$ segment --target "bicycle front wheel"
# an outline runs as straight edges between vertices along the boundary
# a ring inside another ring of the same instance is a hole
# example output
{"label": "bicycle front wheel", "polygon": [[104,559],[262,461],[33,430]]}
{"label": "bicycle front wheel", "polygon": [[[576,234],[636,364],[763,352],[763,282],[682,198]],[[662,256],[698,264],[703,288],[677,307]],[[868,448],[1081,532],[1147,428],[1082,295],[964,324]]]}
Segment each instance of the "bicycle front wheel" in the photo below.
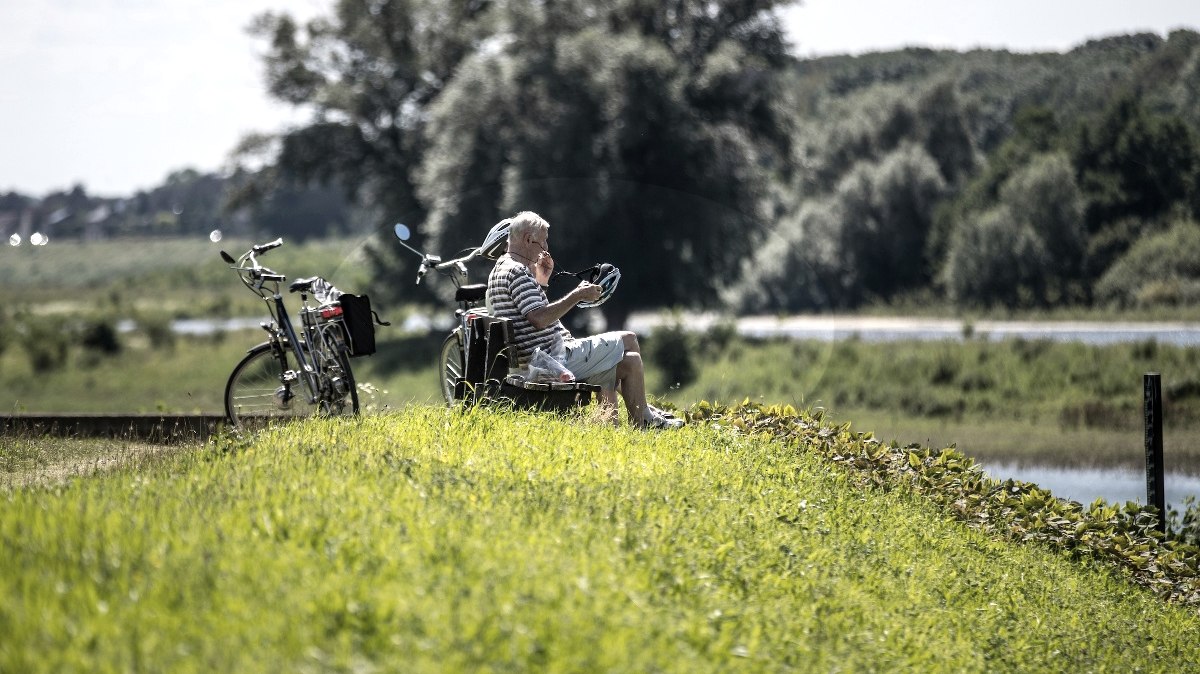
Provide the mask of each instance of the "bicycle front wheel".
{"label": "bicycle front wheel", "polygon": [[286,343],[275,345],[267,341],[252,348],[233,370],[226,385],[225,396],[226,419],[235,427],[258,426],[273,420],[301,418],[312,416],[321,411],[321,404],[310,404],[308,388],[298,375],[299,370],[293,354]]}
{"label": "bicycle front wheel", "polygon": [[456,329],[447,338],[443,343],[439,357],[439,371],[441,378],[441,391],[447,404],[452,405],[455,401],[455,388],[457,381],[463,377],[465,367],[463,345],[460,331]]}

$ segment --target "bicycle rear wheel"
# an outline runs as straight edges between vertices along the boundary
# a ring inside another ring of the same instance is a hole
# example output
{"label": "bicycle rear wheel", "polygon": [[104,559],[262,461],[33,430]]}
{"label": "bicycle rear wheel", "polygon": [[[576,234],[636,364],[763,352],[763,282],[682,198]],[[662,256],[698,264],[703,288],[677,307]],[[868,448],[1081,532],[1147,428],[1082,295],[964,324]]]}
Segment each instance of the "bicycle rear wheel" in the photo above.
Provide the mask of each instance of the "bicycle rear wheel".
{"label": "bicycle rear wheel", "polygon": [[323,348],[316,351],[315,356],[321,364],[321,384],[322,412],[331,415],[351,415],[359,413],[359,402],[356,384],[350,364],[349,351],[345,338],[345,331],[341,326],[331,325],[320,332]]}
{"label": "bicycle rear wheel", "polygon": [[293,354],[285,342],[277,346],[267,341],[252,348],[233,370],[227,383],[224,398],[227,419],[234,427],[261,426],[273,420],[300,418],[312,416],[322,411],[321,404],[309,404],[307,387],[296,374],[299,370]]}

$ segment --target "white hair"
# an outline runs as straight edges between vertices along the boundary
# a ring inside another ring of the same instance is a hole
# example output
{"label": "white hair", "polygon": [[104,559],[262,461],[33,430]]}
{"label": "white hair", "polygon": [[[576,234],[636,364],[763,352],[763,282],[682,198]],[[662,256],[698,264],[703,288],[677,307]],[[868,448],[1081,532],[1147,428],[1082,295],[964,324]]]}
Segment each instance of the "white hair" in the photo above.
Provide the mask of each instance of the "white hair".
{"label": "white hair", "polygon": [[536,213],[531,211],[523,211],[515,215],[511,220],[511,225],[509,231],[509,238],[510,242],[514,240],[518,241],[523,240],[524,236],[529,233],[547,233],[550,225],[546,220]]}

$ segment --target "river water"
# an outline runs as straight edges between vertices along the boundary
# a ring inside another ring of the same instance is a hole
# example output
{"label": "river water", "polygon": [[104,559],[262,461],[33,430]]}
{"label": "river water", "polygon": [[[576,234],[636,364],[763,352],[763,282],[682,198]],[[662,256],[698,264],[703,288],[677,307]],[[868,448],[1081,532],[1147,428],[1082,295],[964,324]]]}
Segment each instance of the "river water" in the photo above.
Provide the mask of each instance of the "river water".
{"label": "river water", "polygon": [[[830,341],[854,338],[869,342],[961,340],[972,338],[999,341],[1012,338],[1038,339],[1099,345],[1150,341],[1181,346],[1200,346],[1200,323],[1174,322],[1022,321],[989,321],[965,322],[961,320],[894,317],[829,316],[749,316],[735,319],[738,334],[751,337],[784,337]],[[630,316],[629,328],[640,334],[651,333],[654,328],[678,320],[659,313],[643,313]],[[715,314],[684,314],[680,320],[691,329],[703,332],[721,321]]]}
{"label": "river water", "polygon": [[[870,342],[961,340],[972,338],[996,341],[1013,338],[1086,343],[1096,345],[1139,342],[1149,340],[1181,346],[1200,346],[1200,323],[1172,322],[996,321],[966,322],[954,319],[943,319],[837,316],[749,316],[735,319],[738,333],[752,338],[783,337],[829,341],[855,338]],[[200,336],[259,327],[266,317],[244,318],[179,319],[172,321],[172,330],[179,334]],[[660,313],[636,313],[630,316],[627,328],[639,334],[649,334],[657,327],[678,320]],[[449,320],[440,314],[429,317],[411,313],[397,332],[449,329]],[[681,319],[691,330],[704,331],[720,322],[721,318],[714,314],[684,314]],[[118,322],[118,329],[126,333],[137,326],[131,319]]]}
{"label": "river water", "polygon": [[[1047,489],[1058,497],[1076,501],[1086,505],[1099,497],[1111,504],[1122,504],[1128,501],[1135,501],[1141,504],[1147,504],[1145,473],[1131,470],[1090,468],[1064,468],[998,463],[994,464],[982,464],[985,473],[993,478],[1001,480],[1011,478],[1037,484],[1041,488]],[[1169,510],[1173,506],[1182,511],[1185,497],[1190,496],[1200,499],[1200,477],[1176,473],[1168,473],[1165,477],[1165,499]]]}

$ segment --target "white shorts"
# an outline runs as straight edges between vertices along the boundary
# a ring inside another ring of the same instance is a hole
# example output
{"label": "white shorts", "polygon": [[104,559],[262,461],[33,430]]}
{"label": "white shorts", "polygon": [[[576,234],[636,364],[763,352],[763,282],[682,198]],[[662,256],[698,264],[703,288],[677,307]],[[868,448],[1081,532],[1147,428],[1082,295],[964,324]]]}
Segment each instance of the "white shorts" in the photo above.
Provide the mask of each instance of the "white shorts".
{"label": "white shorts", "polygon": [[624,356],[626,349],[620,332],[609,332],[593,336],[566,340],[564,344],[566,354],[563,362],[576,378],[577,381],[598,385],[607,389],[616,389],[616,368]]}

